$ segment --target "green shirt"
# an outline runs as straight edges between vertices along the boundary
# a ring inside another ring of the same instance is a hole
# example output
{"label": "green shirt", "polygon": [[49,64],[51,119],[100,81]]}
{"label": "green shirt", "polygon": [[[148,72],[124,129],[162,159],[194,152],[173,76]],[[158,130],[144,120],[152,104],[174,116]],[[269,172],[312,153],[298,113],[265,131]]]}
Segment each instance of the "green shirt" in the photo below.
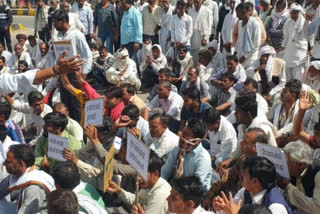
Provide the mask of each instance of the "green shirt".
{"label": "green shirt", "polygon": [[[41,136],[37,141],[36,144],[35,153],[34,151],[35,157],[35,167],[39,169],[44,156],[44,155],[48,156],[48,137]],[[71,151],[75,151],[79,150],[82,146],[82,143],[78,141],[75,137],[69,134],[68,132],[64,131],[61,136],[68,139],[69,146],[68,147]],[[52,159],[48,157],[48,160],[50,164],[50,168],[54,167],[55,163],[56,165],[57,160]]]}

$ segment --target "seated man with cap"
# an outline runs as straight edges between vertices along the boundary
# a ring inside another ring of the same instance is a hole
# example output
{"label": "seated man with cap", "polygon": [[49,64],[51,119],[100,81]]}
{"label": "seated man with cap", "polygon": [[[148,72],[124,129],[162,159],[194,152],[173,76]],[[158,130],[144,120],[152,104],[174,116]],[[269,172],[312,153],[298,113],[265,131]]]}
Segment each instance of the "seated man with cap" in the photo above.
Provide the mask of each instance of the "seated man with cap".
{"label": "seated man with cap", "polygon": [[255,60],[253,63],[246,71],[247,76],[253,79],[261,84],[261,94],[267,96],[271,95],[269,98],[274,95],[278,93],[283,89],[286,82],[285,67],[285,61],[279,58],[275,57],[276,53],[275,49],[268,45],[262,47],[259,51],[259,59]]}

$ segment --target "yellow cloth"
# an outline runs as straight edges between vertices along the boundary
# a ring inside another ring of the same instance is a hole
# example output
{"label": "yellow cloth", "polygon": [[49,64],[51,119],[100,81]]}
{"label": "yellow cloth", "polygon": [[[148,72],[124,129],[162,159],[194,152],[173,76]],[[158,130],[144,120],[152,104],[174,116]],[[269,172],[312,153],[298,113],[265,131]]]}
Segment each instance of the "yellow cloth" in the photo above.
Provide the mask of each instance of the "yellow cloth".
{"label": "yellow cloth", "polygon": [[83,128],[84,124],[85,112],[85,98],[83,94],[83,91],[79,89],[75,89],[73,93],[74,93],[73,95],[75,96],[80,103],[81,107],[81,120],[80,124]]}

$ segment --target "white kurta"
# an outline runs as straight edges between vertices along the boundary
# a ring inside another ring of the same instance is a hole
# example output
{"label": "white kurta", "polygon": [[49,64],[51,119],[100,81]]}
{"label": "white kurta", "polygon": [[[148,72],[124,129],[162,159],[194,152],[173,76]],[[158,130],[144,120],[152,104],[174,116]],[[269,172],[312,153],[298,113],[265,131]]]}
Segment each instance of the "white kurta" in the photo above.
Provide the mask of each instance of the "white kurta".
{"label": "white kurta", "polygon": [[215,36],[217,27],[219,20],[219,9],[218,5],[215,1],[211,0],[205,0],[203,3],[204,6],[208,7],[211,13],[212,19],[212,25],[211,34],[214,34]]}
{"label": "white kurta", "polygon": [[202,46],[201,41],[205,39],[208,43],[211,33],[212,19],[212,15],[210,10],[205,6],[201,6],[201,8],[197,12],[195,8],[190,9],[189,11],[189,15],[191,16],[193,23],[193,33],[191,39],[191,52],[194,59],[198,59],[198,54],[199,50]]}
{"label": "white kurta", "polygon": [[171,24],[170,26],[172,16],[175,9],[175,7],[171,5],[170,5],[167,12],[166,13],[162,7],[161,11],[160,28],[161,26],[160,33],[160,44],[163,52],[165,55],[170,47],[170,39],[168,42],[167,39],[170,38]]}
{"label": "white kurta", "polygon": [[120,72],[118,68],[118,64],[116,61],[110,69],[105,72],[105,75],[108,81],[113,84],[117,84],[119,80],[121,84],[122,83],[129,83],[135,85],[136,89],[139,89],[141,85],[140,79],[139,79],[137,70],[135,62],[132,59],[128,59],[128,65],[126,69],[126,70],[122,76],[118,75],[120,74]]}
{"label": "white kurta", "polygon": [[238,58],[245,57],[246,60],[242,63],[242,65],[246,70],[257,58],[258,60],[258,51],[260,46],[261,40],[261,33],[260,24],[255,17],[250,17],[247,24],[243,26],[242,25],[242,21],[238,22],[238,37],[236,47],[237,54]]}
{"label": "white kurta", "polygon": [[[236,24],[238,20],[238,18],[230,11],[225,17],[221,31],[222,38],[223,44],[230,43],[232,44],[233,42],[232,36],[234,27]],[[234,52],[234,47],[231,48],[231,53],[227,52],[225,48],[223,49],[223,53],[225,56],[230,55],[232,55]]]}

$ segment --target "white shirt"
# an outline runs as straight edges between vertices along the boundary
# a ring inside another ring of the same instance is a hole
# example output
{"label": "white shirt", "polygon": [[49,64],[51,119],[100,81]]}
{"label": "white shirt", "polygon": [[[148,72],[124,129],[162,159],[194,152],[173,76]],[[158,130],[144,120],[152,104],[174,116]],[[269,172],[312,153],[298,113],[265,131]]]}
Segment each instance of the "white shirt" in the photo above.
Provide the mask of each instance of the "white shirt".
{"label": "white shirt", "polygon": [[41,53],[38,57],[37,55],[36,62],[36,68],[40,69],[44,69],[47,68],[52,67],[56,64],[56,60],[51,51],[47,51],[49,52],[44,56],[41,55]]}
{"label": "white shirt", "polygon": [[20,144],[19,142],[13,141],[12,140],[9,136],[6,136],[4,142],[0,142],[0,181],[8,175],[6,168],[3,164],[6,159],[7,155],[8,150],[9,152],[9,147],[12,145]]}
{"label": "white shirt", "polygon": [[10,58],[7,63],[7,66],[10,67],[11,71],[13,71],[13,72],[18,69],[18,62],[21,60],[25,60],[27,62],[29,70],[31,68],[32,70],[33,66],[30,55],[29,54],[27,51],[23,51],[20,56],[19,59],[16,54],[12,54]]}
{"label": "white shirt", "polygon": [[219,8],[217,3],[215,2],[217,1],[211,0],[205,0],[204,2],[203,0],[203,5],[207,7],[208,7],[212,14],[212,34],[216,35],[216,30],[219,20]]}
{"label": "white shirt", "polygon": [[[281,204],[277,203],[273,203],[268,207],[272,213],[273,214],[288,214],[288,213],[285,207]],[[263,190],[263,191],[253,196],[252,197],[252,204],[263,204],[264,194],[265,196],[266,190]],[[245,188],[241,188],[237,193],[234,198],[233,201],[236,203],[240,200],[244,201],[244,196]],[[221,214],[225,213],[223,212],[225,211],[219,211],[216,213]]]}
{"label": "white shirt", "polygon": [[210,10],[205,6],[201,6],[198,12],[195,8],[190,9],[189,11],[189,15],[191,16],[193,24],[193,34],[191,39],[191,43],[192,49],[198,48],[201,47],[201,40],[203,39],[209,42],[209,38],[211,34],[212,22],[212,14]]}
{"label": "white shirt", "polygon": [[171,91],[170,93],[167,101],[158,97],[158,95],[151,100],[147,107],[149,111],[151,111],[155,108],[161,108],[165,114],[167,114],[173,117],[174,119],[179,120],[180,120],[181,111],[183,106],[184,101],[183,99],[178,93],[174,92]]}
{"label": "white shirt", "polygon": [[[216,159],[223,158],[223,159],[230,158],[231,154],[236,150],[237,144],[237,136],[235,130],[233,126],[225,117],[221,115],[220,118],[220,124],[219,128],[217,132],[213,132],[209,131],[208,132],[210,143],[210,155],[216,157]],[[219,160],[222,161],[224,160]]]}
{"label": "white shirt", "polygon": [[179,42],[183,44],[185,46],[190,46],[190,40],[192,36],[193,32],[193,22],[191,17],[185,13],[180,19],[178,16],[179,15],[174,15],[171,20],[171,42]]}
{"label": "white shirt", "polygon": [[22,93],[29,90],[33,87],[33,84],[37,70],[30,70],[24,73],[14,75],[7,73],[0,75],[0,95],[2,95],[14,92]]}
{"label": "white shirt", "polygon": [[1,56],[5,57],[6,61],[7,63],[10,58],[12,54],[12,53],[6,50],[3,50],[2,54],[1,52]]}
{"label": "white shirt", "polygon": [[[83,33],[81,33],[78,29],[71,27],[70,27],[68,31],[64,33],[63,32],[59,32],[57,36],[57,40],[61,41],[70,40],[72,41],[72,44],[77,54],[81,55],[80,56],[79,58],[83,59],[85,63],[81,66],[83,75],[84,74],[86,74],[90,73],[92,66],[92,53],[88,45],[85,37]],[[58,57],[57,55],[56,58]]]}
{"label": "white shirt", "polygon": [[256,93],[256,99],[258,106],[258,114],[263,114],[265,115],[268,111],[269,109],[267,101],[258,93]]}
{"label": "white shirt", "polygon": [[25,43],[27,50],[26,50],[29,54],[32,60],[34,60],[38,57],[41,56],[40,48],[40,44],[44,42],[43,41],[39,39],[36,39],[36,43],[37,42],[35,46],[31,46],[30,42],[26,43],[28,42]]}
{"label": "white shirt", "polygon": [[43,112],[39,115],[36,115],[33,111],[32,107],[30,107],[28,103],[24,103],[16,99],[12,105],[12,107],[16,110],[25,113],[31,113],[32,115],[32,119],[36,128],[36,134],[39,136],[43,127],[44,123],[43,119],[47,114],[52,112],[52,108],[49,106],[45,104],[44,103],[44,108]]}
{"label": "white shirt", "polygon": [[214,212],[207,211],[203,208],[202,208],[200,204],[192,213],[193,214],[214,214]]}
{"label": "white shirt", "polygon": [[0,70],[0,74],[7,73],[9,73],[10,72],[10,68],[9,68],[5,66]]}
{"label": "white shirt", "polygon": [[69,116],[68,119],[68,123],[65,129],[65,131],[66,131],[71,135],[73,136],[78,140],[76,141],[83,142],[83,130],[79,123],[71,118]]}
{"label": "white shirt", "polygon": [[155,138],[151,137],[150,133],[148,134],[146,144],[149,145],[150,149],[154,150],[155,152],[160,158],[165,157],[166,160],[166,156],[174,149],[174,147],[178,146],[179,141],[179,137],[167,128],[160,138]]}

